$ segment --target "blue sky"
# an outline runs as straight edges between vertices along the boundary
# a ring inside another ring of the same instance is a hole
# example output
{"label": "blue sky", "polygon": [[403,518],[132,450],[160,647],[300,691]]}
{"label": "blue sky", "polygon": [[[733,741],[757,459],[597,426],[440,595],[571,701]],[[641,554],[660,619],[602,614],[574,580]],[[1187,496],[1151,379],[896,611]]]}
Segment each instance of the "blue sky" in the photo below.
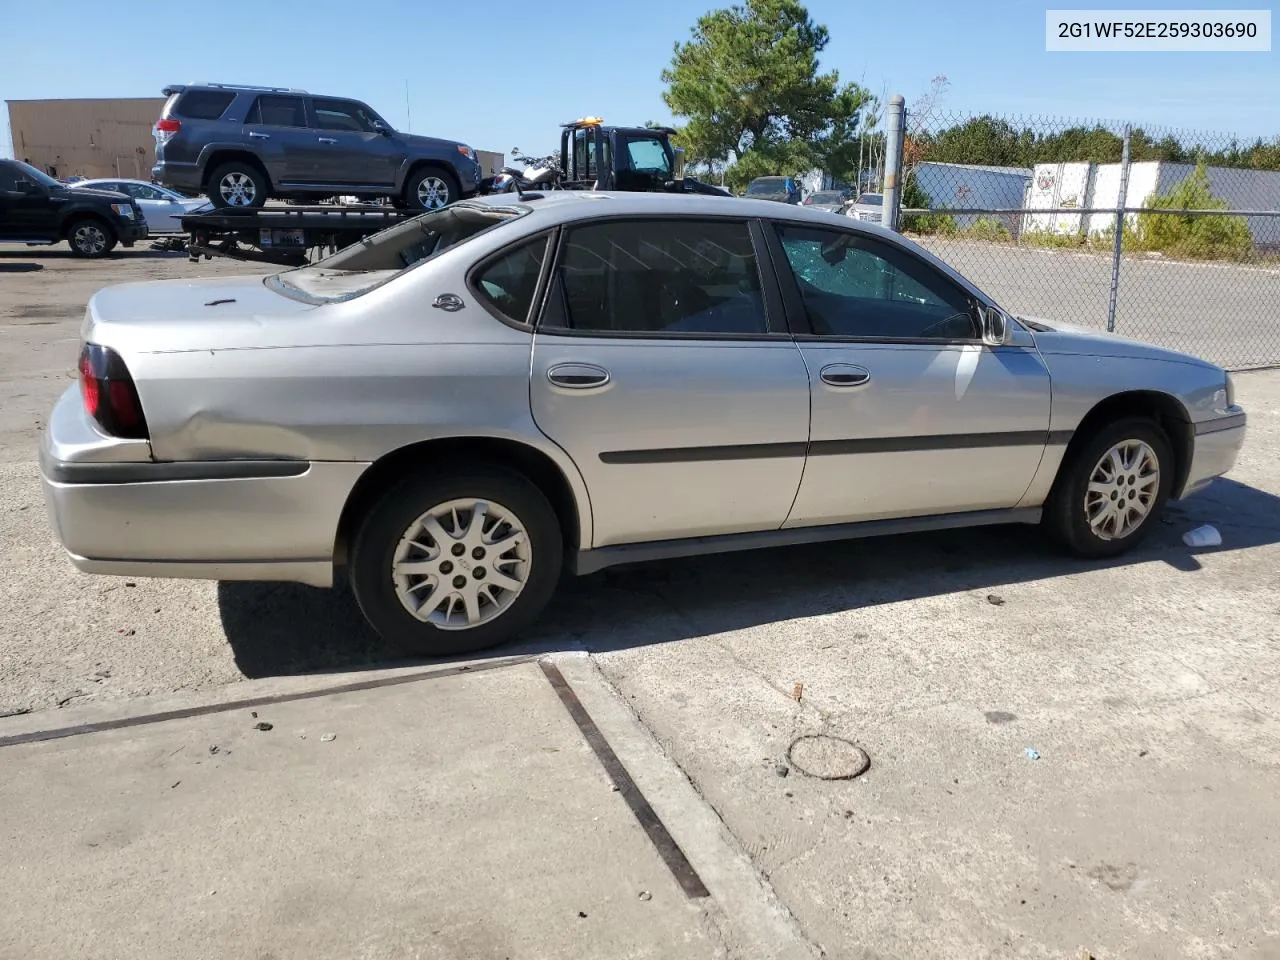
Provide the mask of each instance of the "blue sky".
{"label": "blue sky", "polygon": [[[661,99],[660,72],[701,13],[721,4],[711,0],[671,0],[609,4],[562,0],[486,0],[476,3],[435,0],[218,0],[214,14],[203,8],[63,0],[55,5],[3,0],[6,41],[0,65],[0,99],[157,96],[163,84],[202,80],[289,86],[364,99],[400,128],[406,126],[406,79],[414,132],[457,138],[483,149],[549,151],[557,144],[557,124],[592,112],[618,123],[671,120]],[[910,103],[941,73],[951,81],[942,106],[948,111],[1111,119],[1268,138],[1280,135],[1280,60],[1272,53],[1045,53],[1045,8],[1068,6],[997,0],[904,0],[888,3],[810,0],[808,10],[832,32],[822,65],[881,94],[902,93]],[[11,155],[6,113],[0,121],[0,153]],[[1236,8],[1250,4],[1198,1],[1196,8]],[[1151,3],[1083,4],[1094,7],[1152,8]]]}

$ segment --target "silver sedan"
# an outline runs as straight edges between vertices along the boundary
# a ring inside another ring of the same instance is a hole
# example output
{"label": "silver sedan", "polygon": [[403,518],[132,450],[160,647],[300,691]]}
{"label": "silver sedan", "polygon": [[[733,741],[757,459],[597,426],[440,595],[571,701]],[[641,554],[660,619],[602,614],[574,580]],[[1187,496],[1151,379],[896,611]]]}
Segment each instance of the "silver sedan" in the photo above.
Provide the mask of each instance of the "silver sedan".
{"label": "silver sedan", "polygon": [[567,191],[467,200],[407,221],[313,265],[271,276],[134,283],[103,289],[88,302],[79,379],[56,404],[42,442],[41,463],[51,522],[77,568],[112,575],[296,581],[326,587],[346,575],[368,620],[393,646],[439,656],[492,646],[527,628],[546,605],[564,569],[583,574],[616,564],[918,530],[1006,523],[1039,524],[1078,556],[1111,557],[1139,543],[1166,502],[1192,494],[1232,468],[1246,430],[1225,371],[1190,355],[1007,312],[928,251],[879,227],[795,206],[741,199]]}

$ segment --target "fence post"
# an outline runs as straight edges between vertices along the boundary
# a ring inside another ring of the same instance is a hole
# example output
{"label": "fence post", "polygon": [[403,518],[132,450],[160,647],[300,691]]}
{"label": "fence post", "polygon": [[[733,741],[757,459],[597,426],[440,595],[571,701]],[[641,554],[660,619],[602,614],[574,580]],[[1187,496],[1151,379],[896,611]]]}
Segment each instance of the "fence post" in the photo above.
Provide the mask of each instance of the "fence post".
{"label": "fence post", "polygon": [[1130,170],[1131,126],[1127,123],[1124,128],[1119,186],[1116,207],[1110,295],[1106,332],[1115,332],[1117,301],[1125,219],[1124,210],[1127,204],[1127,188]]}
{"label": "fence post", "polygon": [[884,181],[882,195],[882,225],[891,230],[897,231],[900,207],[903,142],[905,125],[905,98],[901,95],[895,95],[890,98],[887,113],[887,124]]}

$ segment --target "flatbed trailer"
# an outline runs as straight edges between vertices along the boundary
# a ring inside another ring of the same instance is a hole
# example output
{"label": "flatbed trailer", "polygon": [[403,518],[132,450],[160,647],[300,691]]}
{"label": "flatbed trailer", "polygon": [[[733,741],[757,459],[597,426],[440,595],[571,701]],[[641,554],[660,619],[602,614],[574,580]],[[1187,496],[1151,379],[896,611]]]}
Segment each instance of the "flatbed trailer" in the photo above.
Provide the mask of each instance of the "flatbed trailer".
{"label": "flatbed trailer", "polygon": [[323,255],[340,249],[423,212],[380,205],[362,204],[346,206],[329,205],[264,207],[253,209],[225,209],[182,217],[182,226],[188,237],[187,250],[191,261],[221,256],[239,260],[301,266],[311,262],[313,255]]}

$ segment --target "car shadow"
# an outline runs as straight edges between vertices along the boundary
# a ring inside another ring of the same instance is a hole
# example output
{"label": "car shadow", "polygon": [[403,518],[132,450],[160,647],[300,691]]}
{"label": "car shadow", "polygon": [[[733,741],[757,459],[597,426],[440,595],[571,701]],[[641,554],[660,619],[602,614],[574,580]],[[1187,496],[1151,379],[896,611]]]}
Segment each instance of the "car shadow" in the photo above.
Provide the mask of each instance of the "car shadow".
{"label": "car shadow", "polygon": [[[583,578],[567,577],[537,626],[518,642],[478,655],[499,657],[570,650],[607,651],[669,642],[777,622],[959,592],[994,589],[1013,584],[1151,562],[1163,562],[1190,575],[1200,570],[1199,555],[1280,543],[1280,497],[1225,478],[1199,495],[1167,507],[1161,522],[1143,544],[1125,556],[1104,561],[1083,561],[1065,556],[1034,527],[1015,525],[768,549],[611,568]],[[294,584],[220,582],[217,597],[224,630],[239,669],[249,678],[389,666],[394,661],[364,620],[345,584],[328,591]],[[1220,548],[1187,548],[1181,535],[1203,524],[1214,524],[1223,536]]]}
{"label": "car shadow", "polygon": [[0,273],[15,273],[36,272],[44,269],[43,263],[28,262],[8,263],[0,261]]}
{"label": "car shadow", "polygon": [[[48,260],[61,260],[82,262],[88,264],[125,258],[160,259],[171,259],[177,257],[188,257],[187,251],[157,250],[141,247],[127,248],[117,247],[104,257],[94,258],[80,257],[66,247],[41,245],[31,249],[9,250],[0,249],[0,258],[11,261]],[[22,267],[20,263],[7,264],[0,261],[0,271],[6,270],[15,271]],[[41,269],[40,264],[26,269]]]}

